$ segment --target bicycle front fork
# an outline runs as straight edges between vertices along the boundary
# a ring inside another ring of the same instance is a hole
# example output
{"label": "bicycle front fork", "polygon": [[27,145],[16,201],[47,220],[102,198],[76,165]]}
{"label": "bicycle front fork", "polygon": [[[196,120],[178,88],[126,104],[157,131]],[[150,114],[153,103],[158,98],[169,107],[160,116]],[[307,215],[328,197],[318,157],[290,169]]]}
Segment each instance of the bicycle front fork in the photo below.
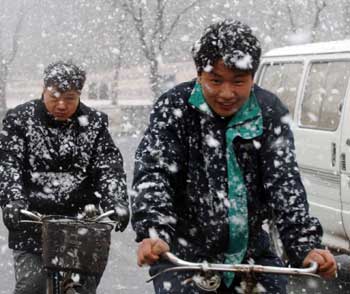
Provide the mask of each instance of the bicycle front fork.
{"label": "bicycle front fork", "polygon": [[47,282],[47,290],[46,294],[78,294],[80,293],[76,291],[76,288],[82,286],[78,283],[76,283],[71,280],[71,273],[66,274],[64,279],[59,272],[50,272],[48,273]]}
{"label": "bicycle front fork", "polygon": [[62,290],[61,292],[60,274],[57,272],[50,272],[48,273],[47,282],[47,293],[45,294],[63,294]]}

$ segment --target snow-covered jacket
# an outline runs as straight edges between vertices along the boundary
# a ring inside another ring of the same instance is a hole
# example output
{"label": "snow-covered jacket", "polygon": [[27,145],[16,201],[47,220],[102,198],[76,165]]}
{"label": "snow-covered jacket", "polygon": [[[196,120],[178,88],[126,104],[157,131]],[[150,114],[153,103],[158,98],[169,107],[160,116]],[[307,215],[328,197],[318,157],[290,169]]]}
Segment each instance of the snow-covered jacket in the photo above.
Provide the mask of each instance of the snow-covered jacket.
{"label": "snow-covered jacket", "polygon": [[[128,210],[128,200],[126,186],[126,178],[121,154],[113,141],[108,130],[108,119],[106,114],[92,109],[81,103],[72,118],[66,122],[58,122],[48,113],[42,100],[33,100],[8,111],[3,123],[3,129],[0,135],[0,201],[1,207],[12,201],[21,201],[25,203],[30,211],[36,211],[45,215],[62,215],[73,216],[82,211],[86,204],[99,204],[103,210],[113,209],[117,206]],[[41,234],[40,225],[26,224],[21,224],[19,230],[9,230],[9,247],[33,252],[41,250],[40,242]]]}
{"label": "snow-covered jacket", "polygon": [[[161,96],[156,102],[151,114],[149,126],[136,152],[133,188],[135,192],[132,203],[132,223],[137,235],[137,241],[156,235],[170,243],[171,251],[183,258],[194,261],[203,259],[219,261],[223,261],[228,245],[228,189],[225,132],[227,121],[220,117],[210,116],[187,102],[194,88],[194,80],[177,86]],[[294,140],[289,124],[288,111],[276,96],[258,86],[254,86],[254,92],[262,112],[263,122],[263,134],[253,139],[235,138],[232,143],[234,152],[243,175],[245,185],[247,189],[249,229],[249,241],[245,260],[271,254],[268,234],[264,228],[267,220],[274,216],[283,243],[290,259],[294,265],[300,265],[303,259],[312,248],[320,246],[322,231],[319,221],[310,216],[305,190],[301,181],[295,157]]]}

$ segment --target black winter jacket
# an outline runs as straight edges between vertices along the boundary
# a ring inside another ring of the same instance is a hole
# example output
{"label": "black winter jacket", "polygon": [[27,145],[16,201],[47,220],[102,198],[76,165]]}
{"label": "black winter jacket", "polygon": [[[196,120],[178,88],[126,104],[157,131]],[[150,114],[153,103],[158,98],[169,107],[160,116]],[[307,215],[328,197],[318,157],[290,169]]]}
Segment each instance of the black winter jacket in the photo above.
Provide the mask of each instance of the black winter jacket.
{"label": "black winter jacket", "polygon": [[[8,111],[3,123],[3,129],[0,135],[0,201],[1,207],[12,201],[22,200],[28,206],[28,210],[35,211],[45,215],[62,215],[73,216],[82,211],[86,204],[99,204],[103,210],[113,209],[117,206],[128,210],[128,201],[126,189],[126,180],[121,153],[115,145],[108,131],[108,119],[106,114],[92,109],[81,103],[73,117],[67,122],[56,121],[46,110],[44,103],[40,100],[33,100]],[[41,252],[41,232],[40,225],[22,224],[19,230],[9,230],[9,248],[37,252]]]}
{"label": "black winter jacket", "polygon": [[[172,252],[187,260],[223,260],[223,254],[227,249],[229,238],[228,234],[227,185],[227,176],[225,136],[226,121],[221,118],[207,115],[187,103],[194,85],[192,81],[177,86],[160,97],[156,103],[150,117],[150,124],[137,150],[133,186],[135,194],[132,205],[133,216],[132,222],[138,241],[153,235],[157,235],[169,242]],[[252,140],[247,140],[237,137],[232,143],[238,162],[243,173],[248,193],[249,242],[246,258],[255,258],[270,254],[268,233],[263,229],[264,223],[274,214],[280,235],[290,259],[294,265],[300,265],[303,259],[312,248],[320,246],[322,231],[319,221],[309,215],[306,196],[295,158],[294,142],[288,121],[288,112],[278,98],[255,85],[254,90],[263,115],[263,135]],[[211,144],[214,140],[220,144]]]}

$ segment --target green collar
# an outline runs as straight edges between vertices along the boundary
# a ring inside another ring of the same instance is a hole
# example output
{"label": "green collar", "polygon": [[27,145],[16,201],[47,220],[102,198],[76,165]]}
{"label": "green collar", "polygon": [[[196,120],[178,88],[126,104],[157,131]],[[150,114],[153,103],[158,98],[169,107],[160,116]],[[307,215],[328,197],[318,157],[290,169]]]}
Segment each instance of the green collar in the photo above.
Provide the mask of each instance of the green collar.
{"label": "green collar", "polygon": [[[230,207],[228,208],[229,226],[229,240],[228,249],[225,255],[225,263],[232,264],[241,263],[247,250],[249,234],[247,195],[247,190],[245,185],[243,173],[240,168],[233,147],[233,142],[236,137],[241,137],[244,139],[252,139],[262,134],[263,130],[263,123],[261,110],[253,91],[251,91],[249,99],[243,105],[233,116],[227,125],[225,134],[226,140],[227,173],[228,183],[228,199],[230,202]],[[214,116],[203,95],[201,86],[197,82],[189,99],[189,103],[204,113],[210,116]],[[234,278],[234,273],[230,272],[224,272],[224,281],[228,288],[231,285]]]}

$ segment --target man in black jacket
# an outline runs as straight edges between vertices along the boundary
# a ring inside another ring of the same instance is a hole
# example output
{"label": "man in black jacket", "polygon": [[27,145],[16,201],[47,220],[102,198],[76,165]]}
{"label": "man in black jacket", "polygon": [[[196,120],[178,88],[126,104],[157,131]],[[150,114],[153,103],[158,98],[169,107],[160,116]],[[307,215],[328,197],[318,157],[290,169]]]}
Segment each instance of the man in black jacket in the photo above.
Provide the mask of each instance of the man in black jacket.
{"label": "man in black jacket", "polygon": [[[167,264],[160,258],[161,254],[169,250],[185,260],[232,263],[251,262],[264,265],[281,266],[282,262],[270,249],[269,239],[263,225],[273,212],[283,244],[293,266],[307,265],[312,259],[319,264],[319,274],[327,278],[334,276],[336,268],[334,258],[329,251],[320,249],[322,230],[319,221],[309,215],[307,199],[295,158],[293,136],[288,123],[288,111],[276,96],[254,84],[253,77],[258,67],[261,53],[260,44],[248,26],[236,21],[226,20],[208,27],[192,51],[198,74],[197,79],[177,86],[161,96],[156,102],[151,115],[150,124],[137,150],[133,187],[135,191],[132,207],[133,212],[132,223],[137,235],[138,247],[138,265],[151,264],[151,273],[155,273]],[[203,293],[190,283],[193,272],[168,273],[155,278],[154,283],[156,293]],[[257,275],[257,292],[280,294],[286,293],[286,280],[283,276]],[[222,277],[223,281],[217,293],[240,293],[241,277],[226,272]]]}
{"label": "man in black jacket", "polygon": [[[110,218],[116,221],[116,230],[123,231],[128,224],[129,214],[125,175],[122,156],[112,139],[108,130],[108,120],[107,115],[84,105],[79,99],[86,77],[85,72],[72,63],[56,62],[46,68],[44,74],[44,86],[42,98],[28,102],[8,111],[3,123],[3,129],[0,135],[0,203],[3,210],[3,220],[9,231],[9,248],[13,249],[16,280],[15,294],[34,293],[45,294],[45,274],[42,267],[41,255],[41,226],[20,222],[23,217],[20,212],[21,208],[38,212],[44,215],[56,215],[75,216],[83,212],[85,204],[93,204],[104,211],[114,209],[116,214]],[[83,286],[83,293],[95,293],[101,276],[93,277],[81,276],[80,282]]]}

